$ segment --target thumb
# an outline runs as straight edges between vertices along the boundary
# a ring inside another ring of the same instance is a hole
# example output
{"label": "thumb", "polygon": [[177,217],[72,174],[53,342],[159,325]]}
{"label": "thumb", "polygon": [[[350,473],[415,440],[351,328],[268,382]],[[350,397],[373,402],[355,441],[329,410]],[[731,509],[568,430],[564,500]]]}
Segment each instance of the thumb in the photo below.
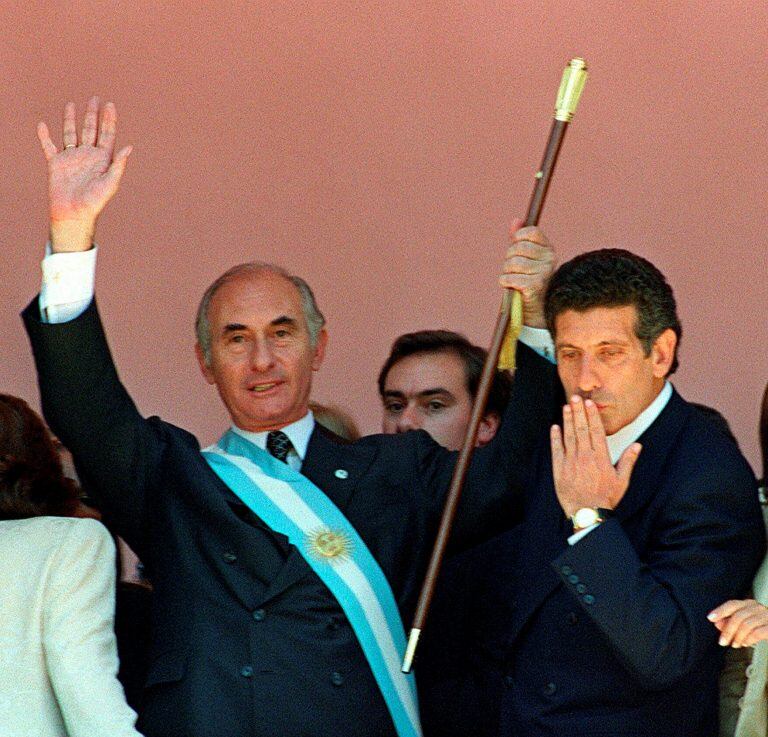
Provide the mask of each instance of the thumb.
{"label": "thumb", "polygon": [[516,232],[523,227],[525,222],[524,219],[516,217],[511,220],[510,226],[509,233],[510,238],[513,237]]}
{"label": "thumb", "polygon": [[133,145],[129,145],[120,150],[114,157],[112,163],[106,173],[106,176],[112,186],[113,190],[116,189],[122,177],[126,167],[128,159],[133,149]]}
{"label": "thumb", "polygon": [[625,450],[618,462],[616,468],[618,477],[623,481],[625,485],[628,485],[631,475],[642,448],[641,443],[633,443],[630,447]]}

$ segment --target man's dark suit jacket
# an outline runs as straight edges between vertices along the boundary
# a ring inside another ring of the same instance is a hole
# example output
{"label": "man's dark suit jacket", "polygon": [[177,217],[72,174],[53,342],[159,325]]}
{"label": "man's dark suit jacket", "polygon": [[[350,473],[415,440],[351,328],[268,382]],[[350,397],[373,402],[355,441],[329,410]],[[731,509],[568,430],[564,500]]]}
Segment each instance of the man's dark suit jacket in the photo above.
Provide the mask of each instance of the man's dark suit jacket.
{"label": "man's dark suit jacket", "polygon": [[[41,325],[36,300],[23,313],[38,369],[44,414],[53,430],[73,453],[79,473],[116,529],[144,561],[153,584],[153,644],[140,727],[149,737],[325,737],[393,735],[394,727],[361,649],[339,605],[286,538],[267,529],[206,465],[194,436],[155,417],[144,421],[118,380],[94,304],[76,320],[58,325]],[[397,436],[373,436],[346,446],[316,425],[301,471],[326,493],[354,525],[391,583],[404,623],[409,623],[455,458],[420,431]],[[517,387],[497,440],[476,454],[457,519],[456,541],[468,544],[519,519],[519,495],[514,494],[516,465],[524,459],[552,408],[539,406],[551,393],[553,374],[547,362],[521,347]],[[536,407],[524,398],[536,397]]]}
{"label": "man's dark suit jacket", "polygon": [[436,625],[467,641],[463,660],[450,662],[424,687],[427,735],[501,735],[513,737],[717,737],[717,680],[721,662],[716,629],[705,617],[714,606],[745,593],[764,553],[765,537],[752,471],[732,441],[714,424],[675,393],[658,418],[639,439],[643,447],[626,494],[613,517],[571,547],[566,540],[572,531],[555,496],[549,449],[542,447],[532,480],[527,484],[524,523],[452,562],[445,594],[453,601],[460,593],[475,606],[461,608]]}

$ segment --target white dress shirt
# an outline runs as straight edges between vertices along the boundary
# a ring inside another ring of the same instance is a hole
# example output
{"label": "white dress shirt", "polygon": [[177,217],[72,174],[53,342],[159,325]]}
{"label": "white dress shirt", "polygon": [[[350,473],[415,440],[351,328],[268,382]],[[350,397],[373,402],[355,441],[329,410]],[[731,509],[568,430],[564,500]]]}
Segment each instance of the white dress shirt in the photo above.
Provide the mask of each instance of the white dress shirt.
{"label": "white dress shirt", "polygon": [[[280,429],[288,436],[292,446],[286,459],[287,464],[294,470],[299,471],[306,455],[308,444],[316,423],[311,409],[304,417]],[[232,431],[261,448],[266,450],[268,432],[256,432],[248,431],[232,425]]]}

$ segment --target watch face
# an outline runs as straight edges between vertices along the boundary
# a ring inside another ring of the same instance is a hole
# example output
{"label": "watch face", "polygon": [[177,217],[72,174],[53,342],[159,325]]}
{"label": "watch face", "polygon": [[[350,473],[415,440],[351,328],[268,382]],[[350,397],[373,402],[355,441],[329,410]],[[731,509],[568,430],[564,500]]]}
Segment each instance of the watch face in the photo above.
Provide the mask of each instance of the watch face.
{"label": "watch face", "polygon": [[581,529],[593,525],[598,521],[599,517],[597,510],[590,508],[582,508],[577,511],[573,517],[574,527]]}

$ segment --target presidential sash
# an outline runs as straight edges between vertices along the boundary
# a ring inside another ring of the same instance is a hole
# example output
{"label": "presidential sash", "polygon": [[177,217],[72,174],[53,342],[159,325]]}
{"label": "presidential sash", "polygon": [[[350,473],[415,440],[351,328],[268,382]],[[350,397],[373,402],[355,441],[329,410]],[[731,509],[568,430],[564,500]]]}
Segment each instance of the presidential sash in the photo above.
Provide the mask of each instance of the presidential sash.
{"label": "presidential sash", "polygon": [[344,611],[358,639],[392,717],[399,737],[420,737],[421,733],[414,677],[402,673],[400,666],[406,647],[405,633],[391,587],[376,561],[353,526],[327,496],[307,478],[230,429],[218,442],[201,452],[212,469],[241,500],[272,529],[286,536],[335,597]]}

